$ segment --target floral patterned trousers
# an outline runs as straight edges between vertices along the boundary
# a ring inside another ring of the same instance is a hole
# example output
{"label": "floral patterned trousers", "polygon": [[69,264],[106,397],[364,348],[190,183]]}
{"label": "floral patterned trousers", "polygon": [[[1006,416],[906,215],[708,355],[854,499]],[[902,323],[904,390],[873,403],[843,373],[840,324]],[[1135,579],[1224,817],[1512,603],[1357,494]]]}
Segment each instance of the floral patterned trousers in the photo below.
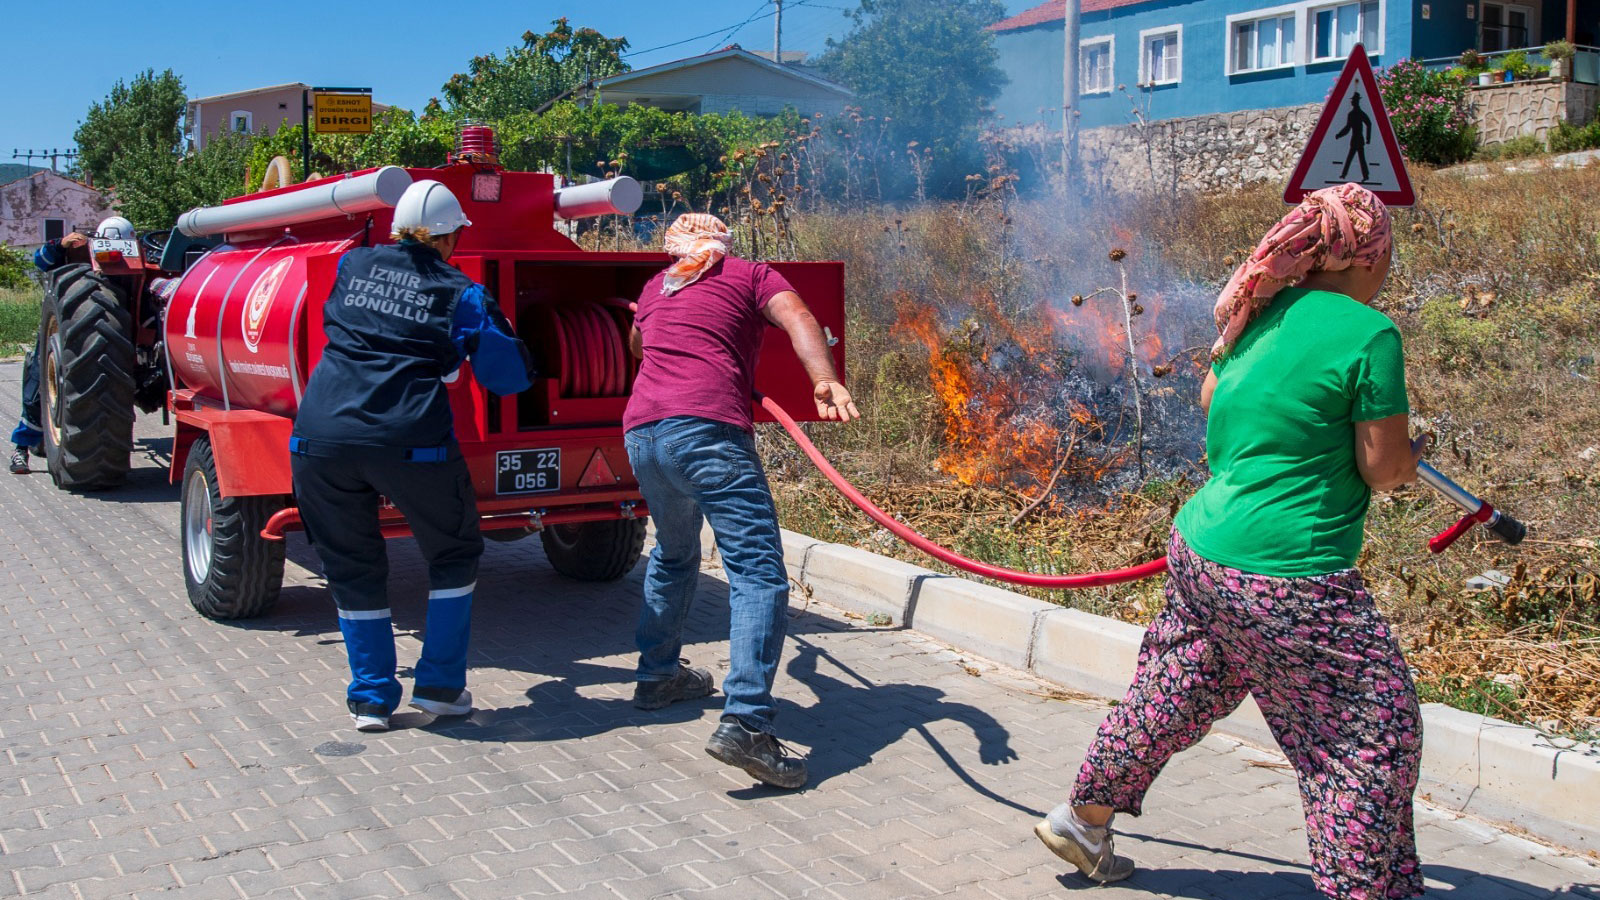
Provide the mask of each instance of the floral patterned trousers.
{"label": "floral patterned trousers", "polygon": [[1133,685],[1101,725],[1079,773],[1072,800],[1075,805],[1103,805],[1137,816],[1145,793],[1170,757],[1200,740],[1212,724],[1234,710],[1248,694],[1254,696],[1275,737],[1297,773],[1317,887],[1326,895],[1343,900],[1389,900],[1422,894],[1423,882],[1414,842],[1412,803],[1420,762],[1422,721],[1414,687],[1397,641],[1353,569],[1314,577],[1284,578],[1241,573],[1196,556],[1174,528],[1170,542],[1166,605],[1145,634]]}

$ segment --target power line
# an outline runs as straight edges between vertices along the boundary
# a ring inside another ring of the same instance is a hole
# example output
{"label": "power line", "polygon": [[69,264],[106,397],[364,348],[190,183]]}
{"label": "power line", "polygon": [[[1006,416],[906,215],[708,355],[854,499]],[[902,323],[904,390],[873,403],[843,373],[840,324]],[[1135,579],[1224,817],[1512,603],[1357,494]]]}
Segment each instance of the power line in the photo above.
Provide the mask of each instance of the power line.
{"label": "power line", "polygon": [[[764,14],[760,12],[771,4],[767,0],[763,0],[762,5],[743,22],[736,26],[723,32],[718,33],[722,35],[715,44],[720,44],[734,36],[745,27],[756,21],[766,19],[776,15],[776,11],[769,11]],[[718,47],[714,45],[705,52],[714,52]]]}
{"label": "power line", "polygon": [[[670,48],[731,31],[727,28],[719,28],[719,29],[646,49],[631,51],[621,56],[625,58]],[[762,5],[756,9],[756,13],[735,28],[741,28],[755,20],[762,9],[766,8],[769,3],[763,0]]]}
{"label": "power line", "polygon": [[[753,23],[773,16],[776,12],[768,10],[763,16],[762,10],[766,10],[770,4],[764,0],[751,16],[742,22],[730,28],[722,28],[672,42],[622,54],[622,58],[628,58],[678,46],[718,35],[731,35]],[[847,12],[852,12],[852,8],[808,2],[804,0],[794,0],[788,4],[790,8],[809,7]],[[716,43],[720,44],[728,38],[722,38]],[[712,50],[719,49],[714,46]]]}

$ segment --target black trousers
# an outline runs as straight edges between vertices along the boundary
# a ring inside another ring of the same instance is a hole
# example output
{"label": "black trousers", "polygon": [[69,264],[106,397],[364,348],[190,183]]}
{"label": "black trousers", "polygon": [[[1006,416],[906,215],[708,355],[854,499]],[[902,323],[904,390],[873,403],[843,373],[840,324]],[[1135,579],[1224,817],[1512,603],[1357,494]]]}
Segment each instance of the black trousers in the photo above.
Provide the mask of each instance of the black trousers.
{"label": "black trousers", "polygon": [[333,597],[340,610],[372,610],[388,608],[385,588],[388,572],[385,544],[378,521],[380,495],[393,504],[406,518],[429,565],[429,582],[432,591],[455,589],[473,584],[483,547],[474,492],[465,460],[453,446],[449,458],[441,462],[408,462],[398,458],[378,458],[358,452],[340,456],[292,455],[295,497],[309,537],[321,557]]}
{"label": "black trousers", "polygon": [[478,563],[483,551],[474,492],[466,463],[454,445],[443,462],[407,462],[399,454],[376,447],[324,456],[295,454],[291,457],[296,498],[310,541],[319,553],[338,614],[353,677],[346,697],[352,712],[388,716],[397,706],[401,695],[386,584],[389,565],[378,519],[380,494],[405,514],[429,567],[429,605],[422,655],[415,669],[415,696],[451,702],[465,687],[471,604]]}
{"label": "black trousers", "polygon": [[29,350],[24,357],[21,401],[22,405],[21,418],[11,436],[11,442],[20,447],[38,447],[42,440],[43,418],[41,408],[39,346],[37,340],[35,347]]}

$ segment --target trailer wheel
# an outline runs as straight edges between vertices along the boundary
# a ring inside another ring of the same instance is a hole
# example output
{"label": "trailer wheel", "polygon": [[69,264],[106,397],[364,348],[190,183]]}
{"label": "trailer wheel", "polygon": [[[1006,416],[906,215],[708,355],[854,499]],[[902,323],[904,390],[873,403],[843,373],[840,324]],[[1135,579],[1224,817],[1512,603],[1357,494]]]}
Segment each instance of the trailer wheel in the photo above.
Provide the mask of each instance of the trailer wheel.
{"label": "trailer wheel", "polygon": [[41,395],[46,465],[57,487],[78,490],[96,490],[118,486],[127,479],[133,442],[135,376],[136,361],[131,335],[131,320],[117,287],[84,265],[71,265],[54,271],[48,281],[41,321]]}
{"label": "trailer wheel", "polygon": [[188,597],[196,610],[209,618],[225,620],[258,616],[268,611],[278,599],[284,569],[284,542],[264,540],[259,534],[269,518],[285,504],[276,496],[221,497],[209,438],[201,437],[192,445],[185,468],[180,511],[182,558]]}
{"label": "trailer wheel", "polygon": [[548,526],[540,532],[545,554],[558,573],[584,581],[614,581],[628,574],[636,564],[642,551],[646,533],[646,519],[624,519],[614,521]]}

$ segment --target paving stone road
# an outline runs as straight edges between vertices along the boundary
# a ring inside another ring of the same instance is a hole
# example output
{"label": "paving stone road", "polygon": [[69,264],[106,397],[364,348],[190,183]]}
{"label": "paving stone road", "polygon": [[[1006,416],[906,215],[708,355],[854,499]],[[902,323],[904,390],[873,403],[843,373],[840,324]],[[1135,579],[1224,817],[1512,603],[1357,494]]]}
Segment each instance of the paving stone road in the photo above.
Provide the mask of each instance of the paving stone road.
{"label": "paving stone road", "polygon": [[[196,615],[184,599],[177,540],[177,491],[164,480],[169,442],[157,416],[142,418],[130,485],[101,495],[58,493],[45,474],[0,477],[6,550],[0,592],[0,897],[496,897],[563,895],[592,898],[717,897],[1046,897],[1091,890],[1093,898],[1312,898],[1297,792],[1277,757],[1213,736],[1175,761],[1155,787],[1144,818],[1126,820],[1122,847],[1143,869],[1123,885],[1095,889],[1048,854],[1029,832],[1035,819],[1061,799],[1104,705],[1047,698],[1047,686],[905,631],[863,628],[831,609],[795,607],[779,688],[782,736],[811,750],[812,785],[797,794],[765,789],[702,753],[719,705],[708,701],[645,714],[630,707],[631,633],[642,567],[616,585],[579,585],[551,573],[535,540],[489,546],[480,577],[469,679],[480,709],[469,720],[437,723],[414,711],[397,715],[392,733],[364,736],[351,730],[341,696],[346,673],[335,616],[304,538],[291,539],[285,591],[275,613],[257,620],[219,624]],[[1421,844],[1432,894],[1457,898],[1600,897],[1600,868],[1472,821],[1419,806]],[[424,613],[423,567],[411,541],[390,542],[401,664],[415,659]],[[725,668],[726,587],[713,565],[703,574],[687,652],[698,663]],[[0,362],[0,422],[15,421],[20,366]]]}

